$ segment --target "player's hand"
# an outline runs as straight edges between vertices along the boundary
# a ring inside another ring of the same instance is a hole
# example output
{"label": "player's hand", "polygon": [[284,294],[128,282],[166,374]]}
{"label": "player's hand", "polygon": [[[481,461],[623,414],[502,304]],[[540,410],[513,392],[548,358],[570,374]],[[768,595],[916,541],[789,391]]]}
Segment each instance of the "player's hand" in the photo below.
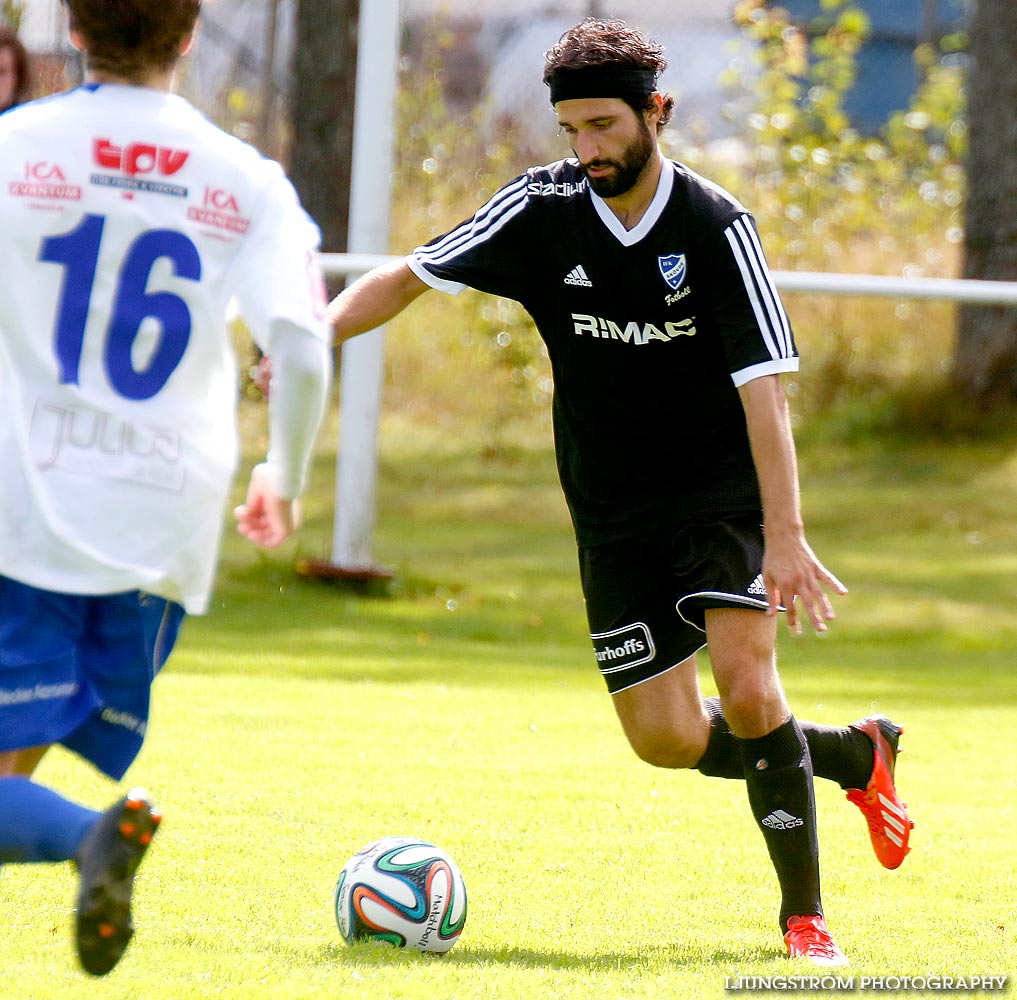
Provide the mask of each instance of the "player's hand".
{"label": "player's hand", "polygon": [[827,623],[836,618],[827,590],[842,596],[848,592],[846,587],[821,564],[802,536],[778,537],[767,537],[763,565],[763,576],[769,603],[767,615],[776,615],[781,604],[785,608],[789,630],[796,636],[802,633],[802,617],[807,619],[818,634],[827,631]]}
{"label": "player's hand", "polygon": [[252,472],[245,503],[235,508],[234,512],[239,532],[250,541],[261,548],[275,548],[287,539],[299,525],[299,506],[296,500],[283,499],[276,494],[270,483],[267,471],[263,465],[258,465]]}
{"label": "player's hand", "polygon": [[261,359],[257,366],[255,366],[251,373],[251,377],[254,385],[262,394],[267,399],[269,396],[272,368],[271,357],[266,354]]}

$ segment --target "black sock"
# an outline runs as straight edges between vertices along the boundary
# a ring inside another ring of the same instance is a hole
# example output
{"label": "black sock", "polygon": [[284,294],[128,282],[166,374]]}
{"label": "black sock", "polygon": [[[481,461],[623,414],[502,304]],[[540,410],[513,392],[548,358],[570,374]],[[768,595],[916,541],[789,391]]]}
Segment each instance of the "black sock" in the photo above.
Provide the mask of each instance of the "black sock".
{"label": "black sock", "polygon": [[703,706],[710,718],[711,728],[707,747],[696,768],[704,775],[730,779],[744,779],[744,769],[737,739],[731,731],[721,709],[719,697],[704,698]]}
{"label": "black sock", "polygon": [[[872,742],[863,732],[846,727],[832,727],[804,721],[799,724],[807,742],[814,776],[835,781],[843,788],[865,788],[871,776],[874,750]],[[704,775],[732,779],[743,779],[744,773],[737,739],[731,731],[721,709],[719,697],[704,698],[704,707],[710,717],[711,729],[707,749],[696,767]]]}
{"label": "black sock", "polygon": [[781,889],[780,925],[787,931],[787,918],[793,915],[823,915],[820,893],[819,855],[812,773],[807,743],[796,719],[792,718],[764,737],[738,741],[751,809],[764,837]]}
{"label": "black sock", "polygon": [[860,788],[865,789],[872,774],[874,747],[872,741],[864,732],[848,727],[832,727],[804,721],[801,726],[808,744],[814,775],[835,781],[844,789]]}

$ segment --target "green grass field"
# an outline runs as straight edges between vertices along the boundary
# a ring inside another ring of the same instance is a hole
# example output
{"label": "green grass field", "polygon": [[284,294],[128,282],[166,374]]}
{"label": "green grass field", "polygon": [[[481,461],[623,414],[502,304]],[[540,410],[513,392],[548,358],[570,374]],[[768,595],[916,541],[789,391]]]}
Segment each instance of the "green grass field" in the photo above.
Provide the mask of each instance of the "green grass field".
{"label": "green grass field", "polygon": [[[0,881],[4,918],[0,996],[14,1000],[90,997],[184,1000],[192,997],[480,1000],[720,997],[727,977],[812,973],[783,961],[776,926],[777,888],[740,784],[641,765],[624,743],[588,646],[569,527],[546,446],[486,448],[468,433],[431,430],[393,416],[384,428],[376,557],[398,571],[390,598],[356,596],[295,577],[295,556],[327,557],[331,534],[331,435],[325,436],[301,538],[268,557],[229,537],[213,613],[191,621],[157,686],[149,741],[126,781],[150,787],[168,817],[137,882],[135,942],[116,971],[99,984],[77,971],[70,937],[75,881],[67,866],[8,868]],[[816,552],[852,588],[828,637],[781,638],[782,672],[800,717],[841,724],[878,709],[907,726],[898,781],[917,821],[912,854],[898,872],[886,872],[873,860],[862,816],[828,783],[817,784],[827,918],[856,975],[1004,975],[1015,970],[1017,758],[1017,442],[911,443],[870,436],[850,447],[820,426],[800,432],[807,523]],[[471,907],[464,935],[447,957],[429,957],[372,945],[344,946],[331,915],[331,889],[346,857],[368,841],[387,834],[417,834],[447,848],[465,873]],[[113,799],[115,788],[58,751],[45,761],[39,775],[95,805]]]}

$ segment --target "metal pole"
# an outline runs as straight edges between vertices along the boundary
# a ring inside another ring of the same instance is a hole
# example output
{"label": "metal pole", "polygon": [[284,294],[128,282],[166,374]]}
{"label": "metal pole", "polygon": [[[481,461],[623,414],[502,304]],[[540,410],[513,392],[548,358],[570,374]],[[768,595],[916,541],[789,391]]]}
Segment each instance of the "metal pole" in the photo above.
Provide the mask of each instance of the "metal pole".
{"label": "metal pole", "polygon": [[921,34],[921,43],[934,45],[938,42],[939,15],[938,17],[939,0],[924,0],[923,4]]}
{"label": "metal pole", "polygon": [[258,128],[258,141],[261,151],[266,155],[271,155],[272,151],[271,147],[270,132],[272,123],[275,94],[275,77],[274,73],[280,0],[268,0],[266,15],[266,24],[264,70],[262,85],[260,117]]}
{"label": "metal pole", "polygon": [[[374,0],[361,6],[358,48],[348,250],[355,254],[383,254],[388,250],[394,117],[399,48],[399,0]],[[342,348],[340,429],[332,562],[342,575],[370,577],[389,575],[372,564],[371,551],[375,517],[375,490],[377,470],[377,443],[383,376],[384,346],[383,328],[348,341]]]}
{"label": "metal pole", "polygon": [[[1017,306],[1017,281],[935,278],[909,278],[878,275],[788,271],[774,270],[771,274],[778,289],[783,292],[809,293],[861,297],[883,297],[941,301],[986,305]],[[399,259],[385,254],[321,254],[320,261],[324,272],[329,275],[361,274],[374,267]]]}

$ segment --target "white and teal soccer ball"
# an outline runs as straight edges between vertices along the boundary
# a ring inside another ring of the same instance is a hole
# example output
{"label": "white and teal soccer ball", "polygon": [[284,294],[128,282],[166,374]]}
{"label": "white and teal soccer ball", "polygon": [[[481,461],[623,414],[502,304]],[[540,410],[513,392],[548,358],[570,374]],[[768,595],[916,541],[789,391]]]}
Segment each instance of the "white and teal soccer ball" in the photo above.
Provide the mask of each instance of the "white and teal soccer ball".
{"label": "white and teal soccer ball", "polygon": [[445,953],[453,946],[464,928],[467,912],[466,887],[458,867],[448,854],[428,842],[408,837],[387,837],[363,847],[344,866],[334,890],[334,910],[340,932],[347,943],[370,939],[427,952]]}

